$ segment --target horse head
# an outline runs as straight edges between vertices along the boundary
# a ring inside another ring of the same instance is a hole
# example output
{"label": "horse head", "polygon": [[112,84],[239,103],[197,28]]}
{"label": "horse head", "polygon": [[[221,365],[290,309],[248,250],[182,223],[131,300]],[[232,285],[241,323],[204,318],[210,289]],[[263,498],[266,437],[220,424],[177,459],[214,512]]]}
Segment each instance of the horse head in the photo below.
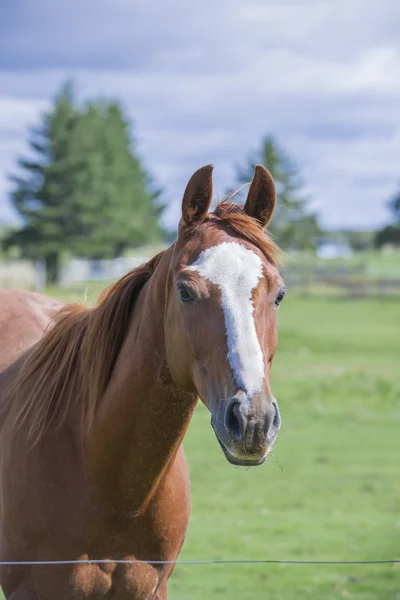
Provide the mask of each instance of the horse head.
{"label": "horse head", "polygon": [[277,344],[277,310],[286,290],[275,261],[277,248],[265,231],[274,211],[275,201],[275,187],[272,177],[263,166],[257,165],[244,208],[225,200],[212,213],[208,213],[212,198],[212,168],[210,164],[196,171],[188,182],[183,198],[181,219],[167,279],[167,298],[164,323],[167,361],[172,378],[177,386],[184,390],[198,395],[211,412],[211,424],[228,462],[237,465],[250,466],[262,464],[266,459],[276,438],[281,422],[278,404],[271,391],[270,372]]}

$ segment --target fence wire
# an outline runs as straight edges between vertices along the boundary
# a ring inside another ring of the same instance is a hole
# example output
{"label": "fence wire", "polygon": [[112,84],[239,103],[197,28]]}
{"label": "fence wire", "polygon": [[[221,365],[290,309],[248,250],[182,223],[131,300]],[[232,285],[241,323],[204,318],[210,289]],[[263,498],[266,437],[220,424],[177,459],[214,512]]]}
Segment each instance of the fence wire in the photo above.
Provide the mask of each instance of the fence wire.
{"label": "fence wire", "polygon": [[335,561],[323,560],[307,560],[263,559],[211,559],[207,560],[203,559],[197,560],[164,560],[114,559],[79,559],[75,560],[65,560],[33,561],[0,561],[0,566],[36,566],[45,565],[49,566],[54,565],[82,565],[105,564],[138,564],[161,565],[228,565],[251,564],[271,564],[294,565],[368,565],[391,564],[400,564],[400,559],[366,560]]}

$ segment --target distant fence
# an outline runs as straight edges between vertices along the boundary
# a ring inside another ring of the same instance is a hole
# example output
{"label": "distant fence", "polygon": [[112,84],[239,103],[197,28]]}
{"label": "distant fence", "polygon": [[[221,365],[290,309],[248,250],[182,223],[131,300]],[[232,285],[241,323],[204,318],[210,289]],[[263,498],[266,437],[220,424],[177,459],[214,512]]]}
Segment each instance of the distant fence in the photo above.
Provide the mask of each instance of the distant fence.
{"label": "distant fence", "polygon": [[114,280],[120,278],[130,270],[148,260],[148,257],[142,256],[138,256],[133,258],[122,257],[108,260],[94,260],[72,259],[65,264],[61,271],[60,283],[66,285],[75,282],[97,281]]}
{"label": "distant fence", "polygon": [[[283,270],[283,274],[287,288],[307,294],[325,294],[346,297],[363,297],[400,296],[400,263],[398,273],[392,273],[387,275],[371,273],[366,265],[335,265],[327,261],[315,264],[290,264]],[[60,285],[66,287],[75,283],[83,283],[93,281],[112,281],[121,277],[131,269],[148,260],[149,256],[142,255],[134,257],[124,257],[107,260],[95,260],[71,259],[62,266],[60,277]],[[28,261],[21,261],[13,260],[0,263],[0,288],[19,288],[43,290],[45,286],[45,277],[44,266],[42,262],[33,263]]]}
{"label": "distant fence", "polygon": [[337,266],[327,263],[315,265],[299,265],[288,267],[283,273],[287,287],[298,290],[305,293],[334,294],[347,297],[363,297],[389,295],[400,296],[400,264],[398,273],[389,275],[371,273],[366,266],[343,265]]}
{"label": "distant fence", "polygon": [[36,265],[30,261],[16,260],[9,260],[4,262],[0,262],[0,289],[11,288],[18,288],[35,289],[40,287],[40,283],[37,279],[37,272]]}
{"label": "distant fence", "polygon": [[[107,260],[93,260],[71,259],[62,266],[60,274],[60,286],[67,286],[74,283],[94,281],[110,281],[115,280],[121,277],[130,270],[149,259],[146,257],[139,256],[132,258],[119,258]],[[41,260],[36,262],[19,260],[8,260],[0,263],[0,289],[5,289],[20,288],[41,291],[45,286],[45,269],[44,264]]]}

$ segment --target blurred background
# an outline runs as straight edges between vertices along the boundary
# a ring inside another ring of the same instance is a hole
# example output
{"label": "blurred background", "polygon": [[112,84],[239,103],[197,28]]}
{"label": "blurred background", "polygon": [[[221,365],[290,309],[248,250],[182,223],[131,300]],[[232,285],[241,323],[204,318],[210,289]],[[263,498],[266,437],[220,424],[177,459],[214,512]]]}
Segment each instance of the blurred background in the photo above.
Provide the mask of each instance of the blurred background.
{"label": "blurred background", "polygon": [[[247,471],[229,467],[216,444],[205,409],[199,405],[185,443],[191,469],[193,512],[182,559],[236,559],[366,560],[400,558],[400,378],[400,51],[399,47],[400,5],[396,0],[373,2],[357,0],[222,0],[185,4],[176,0],[56,2],[16,0],[0,5],[0,288],[29,288],[67,301],[86,298],[92,303],[106,285],[171,243],[175,237],[184,186],[194,170],[207,163],[215,164],[215,201],[251,179],[255,163],[267,165],[277,183],[278,205],[270,231],[284,252],[282,269],[288,292],[280,314],[280,344],[273,371],[274,390],[283,413],[283,427],[274,454],[266,467]],[[366,600],[400,599],[400,565],[288,566],[177,566],[170,588],[170,598],[272,599],[355,598]],[[244,202],[247,187],[236,198]]]}

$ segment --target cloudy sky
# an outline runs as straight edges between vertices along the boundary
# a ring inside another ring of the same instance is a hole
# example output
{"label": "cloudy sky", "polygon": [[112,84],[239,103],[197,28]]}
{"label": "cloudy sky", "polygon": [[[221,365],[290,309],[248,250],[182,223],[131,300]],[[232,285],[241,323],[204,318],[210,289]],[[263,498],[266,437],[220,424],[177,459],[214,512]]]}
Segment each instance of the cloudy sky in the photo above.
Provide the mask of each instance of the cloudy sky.
{"label": "cloudy sky", "polygon": [[211,162],[215,165],[215,190],[221,194],[234,183],[235,165],[258,146],[263,134],[274,133],[297,161],[325,226],[351,226],[374,227],[388,221],[385,203],[400,182],[400,1],[392,0],[204,0],[195,3],[178,0],[67,0],[15,0],[0,4],[0,214],[4,220],[13,216],[8,200],[9,183],[7,179],[17,157],[26,150],[27,127],[35,123],[67,76],[75,78],[81,98],[100,95],[120,98],[134,122],[140,153],[160,184],[167,188],[169,204],[167,223],[175,224],[183,189],[192,170]]}

